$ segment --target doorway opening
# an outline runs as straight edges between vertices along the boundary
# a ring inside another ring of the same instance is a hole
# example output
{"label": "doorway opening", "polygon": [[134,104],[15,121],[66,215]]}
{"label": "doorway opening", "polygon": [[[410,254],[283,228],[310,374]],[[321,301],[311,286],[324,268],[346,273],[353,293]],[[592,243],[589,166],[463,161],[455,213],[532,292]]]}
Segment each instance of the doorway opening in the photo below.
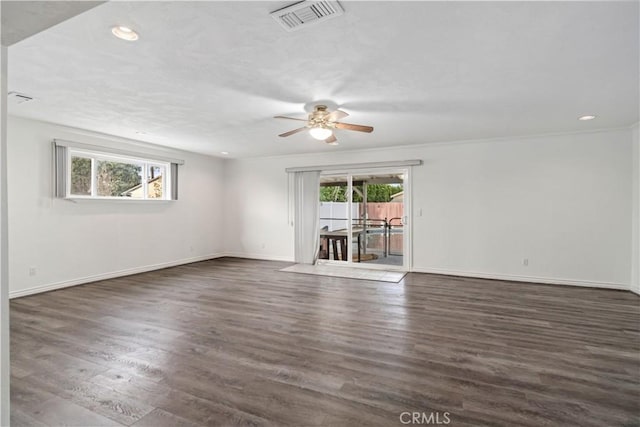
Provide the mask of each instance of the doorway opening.
{"label": "doorway opening", "polygon": [[407,194],[406,190],[408,170],[402,169],[379,171],[355,171],[351,173],[331,174],[322,174],[320,178],[319,217],[320,242],[319,263],[348,265],[356,267],[408,270],[408,225],[406,212]]}

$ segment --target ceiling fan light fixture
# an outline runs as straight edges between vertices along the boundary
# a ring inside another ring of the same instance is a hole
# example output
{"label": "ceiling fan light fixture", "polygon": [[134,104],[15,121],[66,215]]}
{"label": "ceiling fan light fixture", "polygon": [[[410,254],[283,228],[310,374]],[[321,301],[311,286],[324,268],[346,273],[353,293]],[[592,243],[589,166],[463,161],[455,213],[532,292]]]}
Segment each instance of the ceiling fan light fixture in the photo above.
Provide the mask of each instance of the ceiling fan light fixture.
{"label": "ceiling fan light fixture", "polygon": [[331,130],[327,128],[323,127],[314,127],[309,130],[310,135],[315,139],[320,140],[324,140],[328,138],[333,134]]}

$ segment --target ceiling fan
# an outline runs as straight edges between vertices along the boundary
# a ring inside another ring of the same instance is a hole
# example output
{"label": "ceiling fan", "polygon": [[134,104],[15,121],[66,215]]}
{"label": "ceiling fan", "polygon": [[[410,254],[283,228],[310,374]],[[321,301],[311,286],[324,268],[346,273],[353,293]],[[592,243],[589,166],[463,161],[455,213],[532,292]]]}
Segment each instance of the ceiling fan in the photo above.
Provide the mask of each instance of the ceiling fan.
{"label": "ceiling fan", "polygon": [[273,118],[279,118],[306,122],[306,126],[289,131],[279,135],[281,137],[286,137],[304,131],[308,129],[311,136],[318,140],[322,140],[331,145],[338,145],[337,139],[333,133],[334,129],[350,130],[371,133],[374,127],[340,122],[338,120],[348,116],[348,113],[338,110],[330,112],[325,105],[316,105],[313,112],[308,115],[308,119],[302,119],[283,116],[276,116]]}

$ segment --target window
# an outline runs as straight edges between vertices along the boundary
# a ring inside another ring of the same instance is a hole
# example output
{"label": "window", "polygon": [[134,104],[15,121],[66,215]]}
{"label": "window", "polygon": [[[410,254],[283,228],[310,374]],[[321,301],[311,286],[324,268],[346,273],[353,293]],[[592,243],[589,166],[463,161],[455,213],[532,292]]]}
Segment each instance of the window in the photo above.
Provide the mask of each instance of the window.
{"label": "window", "polygon": [[131,156],[123,154],[90,150],[81,144],[69,144],[61,145],[59,141],[55,141],[56,167],[56,195],[63,198],[84,199],[175,200],[177,199],[177,167],[180,161],[172,161],[168,159],[151,159],[138,156]]}

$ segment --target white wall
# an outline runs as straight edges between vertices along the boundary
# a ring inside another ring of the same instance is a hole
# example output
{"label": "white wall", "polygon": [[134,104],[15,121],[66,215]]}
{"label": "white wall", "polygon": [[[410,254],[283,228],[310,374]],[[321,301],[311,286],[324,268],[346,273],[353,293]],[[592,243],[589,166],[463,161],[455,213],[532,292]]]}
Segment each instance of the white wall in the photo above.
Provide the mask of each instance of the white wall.
{"label": "white wall", "polygon": [[633,165],[632,192],[632,201],[633,205],[632,214],[632,270],[631,287],[632,291],[640,294],[640,135],[640,124],[636,124],[632,129],[632,159]]}
{"label": "white wall", "polygon": [[[545,282],[629,288],[631,277],[630,243],[632,206],[630,195],[632,190],[631,131],[627,130],[483,141],[435,144],[412,147],[354,152],[336,151],[330,147],[322,154],[231,160],[226,165],[226,186],[230,204],[225,221],[227,249],[233,255],[259,258],[293,260],[293,233],[288,206],[286,167],[393,160],[423,159],[425,164],[413,170],[413,270]],[[523,258],[529,258],[529,266],[523,266]]]}
{"label": "white wall", "polygon": [[[638,273],[638,202],[640,195],[637,168],[629,159],[639,162],[638,130],[619,130],[579,134],[437,144],[360,152],[337,151],[328,146],[326,153],[236,160],[225,160],[181,152],[164,153],[187,160],[180,172],[180,201],[159,203],[88,201],[75,203],[52,198],[51,139],[60,138],[95,144],[122,144],[122,140],[45,123],[9,117],[9,218],[10,290],[13,296],[225,254],[279,260],[293,260],[293,230],[286,167],[393,160],[422,159],[426,163],[413,170],[413,270],[509,279],[628,288]],[[31,267],[38,269],[35,276],[28,275]],[[139,146],[136,151],[149,151],[149,147]],[[523,257],[529,259],[529,266],[522,265]]]}
{"label": "white wall", "polygon": [[[10,116],[8,126],[9,233],[9,279],[11,296],[18,296],[57,287],[219,256],[224,250],[222,238],[222,200],[223,160],[189,153],[153,148],[153,152],[183,159],[187,162],[179,168],[179,200],[174,202],[98,201],[82,201],[75,203],[52,197],[52,139],[57,138],[92,144],[122,147],[123,143],[138,144],[133,141],[109,138],[93,133]],[[135,151],[149,153],[151,149],[148,145],[137,145]],[[36,276],[29,276],[30,267],[36,267]]]}

